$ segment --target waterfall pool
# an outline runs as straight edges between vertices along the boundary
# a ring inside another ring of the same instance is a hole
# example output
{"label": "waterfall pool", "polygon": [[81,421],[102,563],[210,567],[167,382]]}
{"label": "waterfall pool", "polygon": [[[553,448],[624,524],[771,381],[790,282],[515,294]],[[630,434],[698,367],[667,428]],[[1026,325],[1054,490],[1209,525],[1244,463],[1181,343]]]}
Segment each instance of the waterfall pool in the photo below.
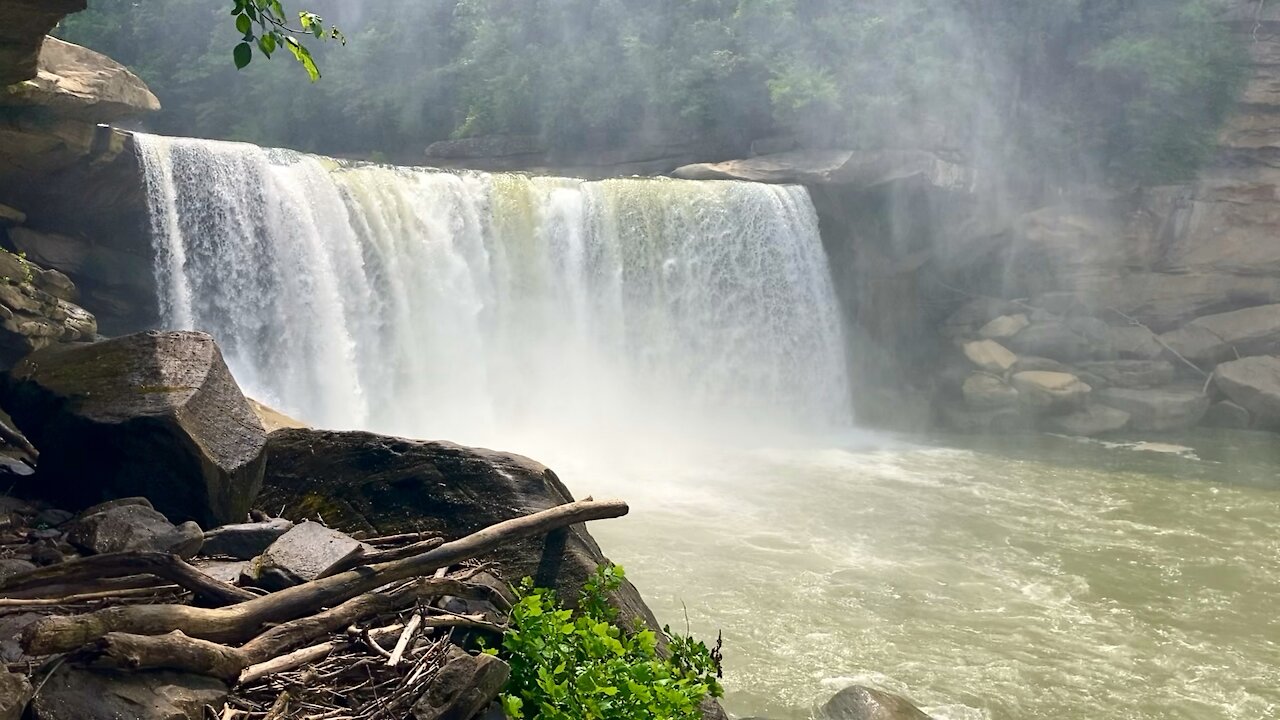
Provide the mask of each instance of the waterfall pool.
{"label": "waterfall pool", "polygon": [[898,439],[868,434],[809,446],[669,450],[665,444],[638,444],[593,454],[590,447],[528,447],[557,469],[576,493],[627,497],[634,505],[632,516],[591,527],[607,552],[626,568],[662,621],[708,639],[724,632],[728,710],[740,715],[799,720],[843,686],[857,682],[893,690],[913,699],[939,720],[1262,720],[1280,716],[1280,448],[1268,434],[1204,433],[1175,440],[1152,438],[1110,443],[1057,437]]}
{"label": "waterfall pool", "polygon": [[137,135],[152,217],[159,301],[165,325],[213,332],[239,382],[257,398],[317,425],[463,442],[525,453],[553,467],[578,495],[619,496],[633,503],[633,515],[591,528],[611,556],[621,562],[664,622],[709,638],[724,630],[729,709],[738,714],[797,720],[844,685],[860,681],[910,696],[940,720],[1263,720],[1280,716],[1280,453],[1271,435],[1228,434],[1104,443],[1056,437],[911,440],[846,431],[817,438],[813,429],[849,426],[849,387],[839,311],[810,198],[802,188],[739,183],[633,179],[598,182],[362,165],[242,144]]}

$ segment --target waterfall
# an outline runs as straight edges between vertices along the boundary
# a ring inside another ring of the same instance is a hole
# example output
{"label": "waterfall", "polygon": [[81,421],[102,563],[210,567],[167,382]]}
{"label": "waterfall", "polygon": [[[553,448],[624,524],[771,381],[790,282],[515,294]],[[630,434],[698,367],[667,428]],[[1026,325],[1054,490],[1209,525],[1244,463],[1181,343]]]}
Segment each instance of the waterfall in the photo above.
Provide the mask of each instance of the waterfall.
{"label": "waterfall", "polygon": [[138,134],[134,137],[145,176],[152,220],[159,305],[166,326],[207,330],[218,339],[231,369],[249,394],[322,427],[367,429],[399,435],[492,442],[527,429],[627,428],[660,425],[677,431],[742,425],[825,426],[850,420],[849,397],[839,313],[811,201],[803,187],[658,179],[578,180],[343,163],[332,159],[251,145]]}

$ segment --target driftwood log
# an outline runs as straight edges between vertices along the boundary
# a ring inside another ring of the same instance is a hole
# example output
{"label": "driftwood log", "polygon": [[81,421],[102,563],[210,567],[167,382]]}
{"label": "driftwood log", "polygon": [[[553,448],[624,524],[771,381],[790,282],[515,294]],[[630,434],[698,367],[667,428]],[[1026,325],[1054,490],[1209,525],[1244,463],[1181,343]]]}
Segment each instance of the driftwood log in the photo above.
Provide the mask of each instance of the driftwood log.
{"label": "driftwood log", "polygon": [[[22,640],[25,650],[33,656],[72,651],[97,642],[112,633],[136,636],[160,636],[178,631],[189,640],[203,640],[214,646],[260,641],[278,631],[314,638],[314,634],[291,622],[399,581],[429,575],[438,569],[485,554],[507,543],[587,521],[620,517],[629,511],[624,501],[583,501],[558,506],[524,517],[507,520],[415,556],[357,568],[223,608],[199,608],[180,605],[145,605],[109,608],[78,616],[53,616],[38,621],[25,629]],[[227,673],[233,665],[224,657],[214,662],[213,653],[222,653],[217,647],[200,646],[201,659],[184,659],[185,664],[205,664],[208,675]],[[270,623],[286,623],[259,638],[263,628]],[[300,622],[322,622],[325,612]],[[136,646],[142,641],[136,637],[126,639]],[[183,641],[184,651],[193,646]],[[126,640],[116,636],[117,645]]]}
{"label": "driftwood log", "polygon": [[150,574],[188,590],[206,603],[216,606],[224,606],[242,602],[259,597],[251,592],[208,576],[176,555],[153,552],[119,552],[85,557],[19,574],[0,582],[0,594],[18,593],[51,586],[63,587],[80,583],[94,583],[95,587],[103,580]]}
{"label": "driftwood log", "polygon": [[[368,618],[409,607],[421,600],[445,594],[482,599],[487,599],[492,590],[484,586],[470,585],[455,580],[431,578],[411,583],[394,591],[366,593],[318,614],[278,625],[238,648],[191,637],[178,630],[158,636],[113,632],[109,633],[75,655],[75,661],[92,667],[128,670],[179,670],[236,681],[247,668],[263,663]],[[483,624],[471,618],[437,617],[423,619],[422,627],[478,626]]]}

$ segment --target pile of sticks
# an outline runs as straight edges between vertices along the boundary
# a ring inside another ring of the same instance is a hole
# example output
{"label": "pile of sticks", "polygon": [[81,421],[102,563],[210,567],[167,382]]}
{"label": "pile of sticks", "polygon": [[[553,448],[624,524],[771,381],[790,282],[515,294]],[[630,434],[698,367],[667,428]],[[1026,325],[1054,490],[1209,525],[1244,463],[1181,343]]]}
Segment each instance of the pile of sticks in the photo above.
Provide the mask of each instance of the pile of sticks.
{"label": "pile of sticks", "polygon": [[[233,695],[216,720],[307,718],[314,720],[373,720],[404,717],[445,661],[454,629],[501,633],[504,627],[482,617],[453,614],[434,606],[442,595],[484,601],[502,608],[505,602],[494,588],[468,581],[476,574],[475,560],[502,545],[588,521],[624,516],[629,510],[625,502],[582,500],[503,522],[449,543],[421,541],[401,549],[377,552],[350,569],[269,594],[259,594],[207,576],[175,556],[147,553],[121,553],[92,556],[18,575],[0,583],[0,594],[11,607],[52,608],[71,613],[44,617],[25,629],[21,641],[28,656],[55,656],[86,667],[122,670],[172,670],[219,678],[233,687]],[[93,607],[114,596],[108,607]],[[140,578],[152,583],[138,588]]]}

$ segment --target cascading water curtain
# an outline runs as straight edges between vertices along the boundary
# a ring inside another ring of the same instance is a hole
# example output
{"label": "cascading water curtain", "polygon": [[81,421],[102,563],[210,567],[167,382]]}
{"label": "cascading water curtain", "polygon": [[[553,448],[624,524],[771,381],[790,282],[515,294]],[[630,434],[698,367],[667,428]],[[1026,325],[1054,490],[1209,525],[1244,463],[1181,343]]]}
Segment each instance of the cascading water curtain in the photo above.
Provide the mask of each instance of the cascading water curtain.
{"label": "cascading water curtain", "polygon": [[744,183],[633,179],[598,182],[364,165],[346,166],[325,158],[241,144],[140,135],[135,139],[147,179],[162,316],[168,326],[207,330],[217,338],[236,376],[250,393],[320,426],[366,429],[419,437],[493,438],[532,427],[619,429],[660,425],[679,430],[721,425],[830,426],[851,420],[839,313],[812,206],[804,188]]}

